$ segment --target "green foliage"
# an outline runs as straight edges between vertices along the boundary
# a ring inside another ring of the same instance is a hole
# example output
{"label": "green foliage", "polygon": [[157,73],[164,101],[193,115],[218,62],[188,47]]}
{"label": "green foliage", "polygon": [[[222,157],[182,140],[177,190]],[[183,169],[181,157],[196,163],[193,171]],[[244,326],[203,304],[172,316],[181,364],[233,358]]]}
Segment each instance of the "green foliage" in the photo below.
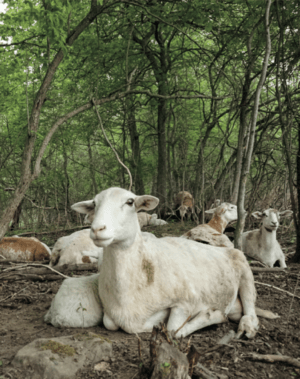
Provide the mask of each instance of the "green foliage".
{"label": "green foliage", "polygon": [[[106,6],[106,11],[94,18],[72,46],[68,47],[68,38],[90,11],[90,1],[60,0],[33,1],[21,0],[6,0],[7,12],[0,15],[0,70],[4,78],[0,90],[0,203],[6,205],[13,192],[4,189],[17,187],[22,171],[22,158],[27,137],[27,124],[34,101],[55,56],[62,49],[64,56],[49,88],[41,112],[34,150],[31,171],[43,141],[57,120],[93,99],[104,99],[129,87],[128,79],[133,72],[130,88],[138,92],[101,105],[99,111],[108,137],[121,158],[129,166],[134,178],[134,190],[160,195],[158,189],[159,160],[158,120],[163,99],[147,95],[144,91],[169,97],[165,102],[165,141],[167,173],[164,179],[170,208],[174,194],[183,188],[196,195],[196,204],[202,208],[201,197],[208,203],[218,197],[228,201],[231,195],[235,171],[234,164],[239,135],[241,109],[246,109],[247,122],[250,122],[254,93],[261,69],[265,46],[263,18],[265,3],[260,1],[226,3],[218,1],[155,2],[137,5],[98,0],[97,7]],[[118,164],[99,127],[98,118],[93,110],[87,110],[66,121],[54,134],[41,161],[42,173],[32,184],[23,203],[20,225],[51,228],[53,224],[66,225],[83,221],[69,208],[73,202],[93,197],[97,191],[113,185],[128,187],[129,180],[123,168]],[[286,161],[281,142],[282,138],[275,87],[279,29],[275,4],[273,4],[271,21],[272,53],[267,78],[261,97],[254,156],[250,174],[247,204],[250,210],[259,204],[271,203],[279,207],[284,205],[280,199],[287,197]],[[292,0],[279,11],[284,20],[284,52],[279,74],[284,115],[295,172],[297,124],[294,118],[299,112],[298,70],[299,66],[298,4]],[[254,62],[250,75],[249,93],[245,102],[241,104],[247,69],[251,61],[246,44],[253,31],[251,50]],[[288,95],[284,95],[284,75],[288,82]],[[201,170],[201,153],[203,157],[203,179],[199,174]]]}

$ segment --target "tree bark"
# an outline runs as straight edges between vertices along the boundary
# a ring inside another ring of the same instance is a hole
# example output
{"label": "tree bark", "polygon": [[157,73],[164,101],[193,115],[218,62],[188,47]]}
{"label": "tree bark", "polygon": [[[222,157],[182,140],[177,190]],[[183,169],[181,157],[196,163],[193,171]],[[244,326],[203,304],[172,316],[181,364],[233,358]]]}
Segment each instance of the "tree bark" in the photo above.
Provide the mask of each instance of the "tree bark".
{"label": "tree bark", "polygon": [[243,163],[240,182],[237,207],[238,207],[238,220],[236,228],[235,237],[234,243],[236,248],[241,248],[242,238],[241,238],[244,227],[246,214],[245,215],[244,204],[247,178],[249,173],[251,162],[255,138],[256,123],[258,114],[258,110],[261,92],[266,76],[269,58],[271,50],[271,43],[269,25],[269,16],[271,4],[271,0],[267,1],[265,16],[266,44],[264,61],[260,78],[259,82],[257,86],[255,96],[250,128],[250,133],[248,147],[247,151],[246,156]]}

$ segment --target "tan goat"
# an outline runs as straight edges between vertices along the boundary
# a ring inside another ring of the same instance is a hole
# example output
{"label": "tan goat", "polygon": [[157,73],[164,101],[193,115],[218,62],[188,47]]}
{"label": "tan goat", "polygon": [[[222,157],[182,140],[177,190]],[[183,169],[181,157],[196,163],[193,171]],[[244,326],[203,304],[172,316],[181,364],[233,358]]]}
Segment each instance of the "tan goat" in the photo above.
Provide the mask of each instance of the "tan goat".
{"label": "tan goat", "polygon": [[224,231],[229,222],[237,220],[237,206],[229,203],[223,203],[216,208],[214,208],[204,212],[207,214],[213,214],[212,219],[206,224],[201,224],[187,232],[180,237],[194,240],[198,242],[207,243],[213,246],[228,247],[232,247],[234,246],[227,236],[223,234]]}
{"label": "tan goat", "polygon": [[0,255],[7,259],[18,261],[41,261],[50,259],[51,250],[44,244],[37,239],[33,237],[28,238],[26,237],[4,237],[0,243]]}
{"label": "tan goat", "polygon": [[198,218],[195,212],[194,201],[194,199],[192,195],[187,191],[180,191],[175,198],[174,203],[177,212],[178,210],[180,215],[181,220],[182,220],[186,217],[188,221],[189,219],[190,221],[192,214],[196,221]]}

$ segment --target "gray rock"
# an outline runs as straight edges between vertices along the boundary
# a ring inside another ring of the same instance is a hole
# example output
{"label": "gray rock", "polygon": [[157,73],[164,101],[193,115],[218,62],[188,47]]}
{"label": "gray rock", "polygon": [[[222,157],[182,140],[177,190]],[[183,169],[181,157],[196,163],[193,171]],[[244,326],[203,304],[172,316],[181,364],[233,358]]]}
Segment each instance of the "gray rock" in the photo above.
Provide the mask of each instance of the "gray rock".
{"label": "gray rock", "polygon": [[19,350],[12,362],[13,366],[18,369],[22,369],[24,375],[24,379],[61,379],[74,378],[78,370],[89,364],[93,364],[112,356],[112,343],[106,338],[100,335],[89,332],[75,335],[55,338],[42,338],[34,341]]}

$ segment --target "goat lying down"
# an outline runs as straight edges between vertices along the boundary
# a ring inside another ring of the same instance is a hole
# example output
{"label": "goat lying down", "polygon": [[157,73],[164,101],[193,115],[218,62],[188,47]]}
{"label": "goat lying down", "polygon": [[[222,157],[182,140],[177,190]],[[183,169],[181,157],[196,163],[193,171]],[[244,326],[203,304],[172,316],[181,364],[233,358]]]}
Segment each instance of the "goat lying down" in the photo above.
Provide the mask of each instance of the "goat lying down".
{"label": "goat lying down", "polygon": [[206,224],[201,224],[193,228],[181,236],[183,238],[189,239],[203,243],[207,243],[213,246],[226,247],[234,247],[233,243],[230,240],[224,233],[223,235],[225,229],[229,222],[237,220],[237,206],[229,203],[223,203],[214,208],[210,209],[204,212],[208,215],[212,215],[211,220]]}
{"label": "goat lying down", "polygon": [[[177,332],[177,336],[186,336],[197,330],[213,324],[223,323],[229,319],[239,322],[237,338],[245,332],[250,339],[254,337],[258,328],[258,320],[255,307],[256,294],[252,272],[243,253],[237,249],[216,247],[180,238],[167,237],[159,239],[148,233],[141,233],[136,213],[143,209],[147,211],[154,209],[157,205],[159,200],[151,195],[137,196],[131,192],[118,188],[111,188],[100,193],[93,200],[76,203],[71,207],[78,212],[93,215],[94,219],[91,226],[91,236],[96,246],[103,247],[104,253],[99,275],[99,295],[102,309],[95,307],[99,321],[103,318],[104,326],[111,331],[120,328],[129,333],[151,332],[153,326],[166,321],[168,330],[178,330],[190,316],[189,321]],[[51,315],[71,320],[74,316],[74,309],[79,307],[80,295],[72,294],[67,300],[73,304],[78,303],[72,311],[60,301],[59,309],[55,308],[55,298],[51,306],[51,313],[46,315],[47,321],[56,324]],[[262,317],[277,318],[272,312],[257,310]],[[79,321],[77,325],[69,321],[69,326],[88,326]],[[88,295],[94,298],[95,294],[91,289]],[[93,312],[92,308],[86,312]],[[60,296],[60,290],[56,296]]]}
{"label": "goat lying down", "polygon": [[289,217],[294,213],[290,210],[282,211],[280,212],[275,209],[268,209],[263,212],[256,211],[251,215],[262,222],[260,229],[249,231],[242,234],[242,250],[245,254],[262,262],[272,268],[278,261],[281,268],[286,268],[285,257],[283,252],[276,238],[276,232],[279,226],[280,217]]}
{"label": "goat lying down", "polygon": [[73,233],[67,236],[61,237],[57,240],[53,248],[52,253],[50,260],[50,266],[62,265],[67,264],[72,264],[91,263],[98,262],[100,265],[102,261],[102,255],[103,253],[102,248],[97,247],[93,242],[90,237],[90,229],[84,229]]}

